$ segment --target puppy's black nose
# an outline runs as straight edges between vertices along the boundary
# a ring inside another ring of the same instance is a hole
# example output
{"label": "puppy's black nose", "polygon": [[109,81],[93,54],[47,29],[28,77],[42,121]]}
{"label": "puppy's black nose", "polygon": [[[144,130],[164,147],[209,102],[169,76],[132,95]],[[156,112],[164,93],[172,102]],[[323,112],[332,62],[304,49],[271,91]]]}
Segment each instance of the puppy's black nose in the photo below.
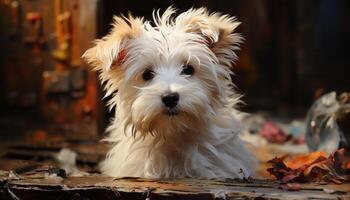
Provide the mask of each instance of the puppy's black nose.
{"label": "puppy's black nose", "polygon": [[174,108],[178,103],[179,99],[179,94],[177,93],[169,93],[169,94],[162,96],[162,101],[166,107],[170,108]]}

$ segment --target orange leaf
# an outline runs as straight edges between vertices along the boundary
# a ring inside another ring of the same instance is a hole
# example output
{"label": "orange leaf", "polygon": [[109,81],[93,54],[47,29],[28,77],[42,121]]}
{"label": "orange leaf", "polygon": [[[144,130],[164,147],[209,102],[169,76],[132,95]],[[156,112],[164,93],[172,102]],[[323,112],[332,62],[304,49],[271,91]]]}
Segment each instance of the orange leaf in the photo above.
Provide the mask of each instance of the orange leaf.
{"label": "orange leaf", "polygon": [[289,168],[293,169],[297,169],[306,165],[310,165],[311,164],[317,160],[322,159],[327,159],[327,153],[322,151],[317,151],[309,154],[296,156],[291,158],[291,159],[285,161],[285,163]]}
{"label": "orange leaf", "polygon": [[350,170],[350,162],[348,162],[345,166],[345,168]]}

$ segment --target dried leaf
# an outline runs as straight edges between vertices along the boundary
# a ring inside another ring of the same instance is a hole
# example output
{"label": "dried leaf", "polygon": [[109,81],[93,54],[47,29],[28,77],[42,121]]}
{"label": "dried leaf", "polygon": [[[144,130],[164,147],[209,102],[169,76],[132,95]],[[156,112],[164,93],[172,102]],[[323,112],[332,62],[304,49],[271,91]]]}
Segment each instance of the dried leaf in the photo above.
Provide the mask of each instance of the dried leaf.
{"label": "dried leaf", "polygon": [[297,169],[304,166],[305,165],[309,165],[320,159],[327,159],[327,153],[325,152],[316,151],[318,152],[313,152],[309,154],[305,155],[302,155],[294,157],[292,159],[285,161],[286,165],[292,169]]}
{"label": "dried leaf", "polygon": [[332,182],[338,184],[346,182],[350,182],[350,170],[348,167],[350,160],[350,154],[344,149],[339,149],[327,158],[324,152],[315,152],[305,155],[295,157],[286,162],[286,156],[279,158],[275,158],[267,162],[273,166],[267,169],[267,171],[278,179],[285,183],[302,182],[310,182],[314,181],[323,182]]}

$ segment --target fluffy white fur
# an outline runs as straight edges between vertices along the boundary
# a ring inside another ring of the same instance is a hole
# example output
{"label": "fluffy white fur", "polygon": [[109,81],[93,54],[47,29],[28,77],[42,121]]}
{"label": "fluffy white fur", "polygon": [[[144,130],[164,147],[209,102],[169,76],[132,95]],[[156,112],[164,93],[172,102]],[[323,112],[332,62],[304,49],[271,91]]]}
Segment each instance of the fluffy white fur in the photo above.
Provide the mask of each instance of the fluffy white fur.
{"label": "fluffy white fur", "polygon": [[[174,8],[168,8],[161,16],[159,12],[154,12],[154,21],[146,21],[142,18],[126,17],[115,17],[112,31],[106,36],[96,41],[95,46],[88,50],[83,56],[90,65],[99,72],[101,80],[104,84],[107,96],[113,96],[109,103],[110,108],[115,107],[115,117],[108,128],[109,136],[106,140],[114,145],[101,165],[101,169],[104,174],[116,177],[179,178],[184,177],[207,178],[240,178],[252,175],[256,164],[255,158],[245,147],[238,135],[241,129],[241,124],[237,118],[238,114],[234,106],[240,101],[233,89],[230,66],[236,58],[234,51],[238,49],[243,37],[233,32],[239,24],[234,18],[216,13],[209,13],[205,8],[191,9],[174,18]],[[177,107],[178,115],[168,115],[160,97],[170,92],[177,92],[180,97]],[[185,63],[194,67],[195,71],[192,76],[180,74]],[[147,68],[154,70],[154,78],[149,81],[143,80],[142,75]]]}

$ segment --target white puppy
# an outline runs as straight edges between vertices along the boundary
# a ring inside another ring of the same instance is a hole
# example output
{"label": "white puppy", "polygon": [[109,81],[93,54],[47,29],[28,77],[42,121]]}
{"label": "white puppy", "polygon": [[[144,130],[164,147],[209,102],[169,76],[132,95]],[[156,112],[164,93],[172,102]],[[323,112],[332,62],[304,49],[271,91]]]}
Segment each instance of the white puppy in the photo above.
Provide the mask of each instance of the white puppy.
{"label": "white puppy", "polygon": [[239,95],[235,94],[231,80],[231,64],[236,58],[234,51],[238,49],[243,37],[233,32],[239,24],[233,17],[216,13],[209,13],[205,8],[191,9],[174,18],[174,8],[168,8],[161,16],[158,12],[154,12],[154,21],[146,21],[142,18],[126,17],[115,17],[112,31],[106,36],[95,42],[95,46],[85,52],[83,57],[99,74],[107,95],[113,96],[109,103],[110,108],[116,107],[115,112],[115,117],[108,129],[109,137],[105,139],[114,145],[101,165],[101,169],[104,174],[116,177],[177,178],[186,177],[223,179],[228,178],[240,178],[252,175],[257,163],[254,156],[247,150],[238,135],[241,130],[241,124],[238,120],[235,106],[239,101]]}

